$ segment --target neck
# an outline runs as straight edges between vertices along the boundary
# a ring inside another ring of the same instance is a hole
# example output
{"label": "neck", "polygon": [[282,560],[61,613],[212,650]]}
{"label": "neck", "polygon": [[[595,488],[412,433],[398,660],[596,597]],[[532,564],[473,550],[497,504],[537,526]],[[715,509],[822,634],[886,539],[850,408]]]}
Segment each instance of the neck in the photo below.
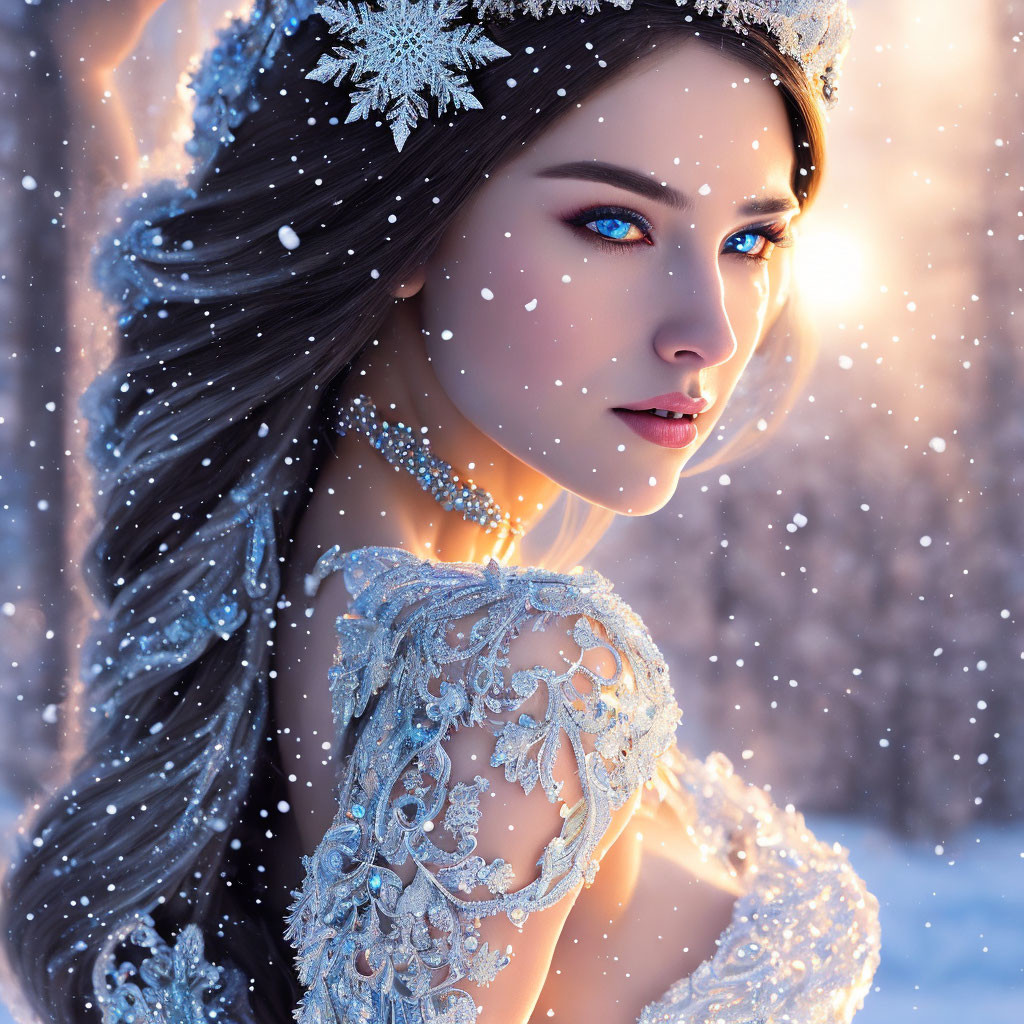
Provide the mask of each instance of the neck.
{"label": "neck", "polygon": [[[378,417],[403,422],[419,434],[421,426],[428,428],[432,453],[451,464],[460,477],[489,492],[497,503],[527,530],[560,494],[559,486],[506,451],[463,416],[450,400],[432,372],[409,299],[399,303],[377,343],[369,345],[352,368],[340,396],[344,403],[364,393],[376,404]],[[361,434],[351,431],[338,438],[335,456],[325,466],[317,486],[326,536],[346,549],[368,545],[399,546],[418,555],[448,561],[484,561],[490,556],[506,564],[518,564],[519,546],[512,535],[502,538],[497,530],[487,531],[478,523],[464,519],[458,510],[445,510],[405,469],[392,466]]]}

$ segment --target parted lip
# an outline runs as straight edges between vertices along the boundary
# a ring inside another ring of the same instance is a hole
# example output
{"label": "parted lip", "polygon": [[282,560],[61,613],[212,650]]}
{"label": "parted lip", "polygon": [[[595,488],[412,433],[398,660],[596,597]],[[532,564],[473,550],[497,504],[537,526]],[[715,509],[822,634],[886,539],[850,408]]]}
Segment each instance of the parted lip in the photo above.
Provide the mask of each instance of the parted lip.
{"label": "parted lip", "polygon": [[657,409],[679,413],[696,415],[706,410],[709,404],[708,399],[704,397],[694,399],[680,392],[673,392],[656,396],[643,401],[621,406],[616,408],[631,411],[644,411],[652,409]]}

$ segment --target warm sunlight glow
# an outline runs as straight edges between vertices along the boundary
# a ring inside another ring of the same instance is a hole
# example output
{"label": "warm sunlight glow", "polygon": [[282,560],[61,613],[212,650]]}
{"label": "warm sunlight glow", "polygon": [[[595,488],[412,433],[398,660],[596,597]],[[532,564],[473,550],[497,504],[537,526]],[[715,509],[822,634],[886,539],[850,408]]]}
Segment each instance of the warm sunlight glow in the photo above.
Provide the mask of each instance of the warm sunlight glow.
{"label": "warm sunlight glow", "polygon": [[858,306],[863,300],[866,254],[860,240],[850,233],[826,230],[811,230],[801,236],[795,252],[795,266],[797,282],[805,302],[814,311],[821,312]]}

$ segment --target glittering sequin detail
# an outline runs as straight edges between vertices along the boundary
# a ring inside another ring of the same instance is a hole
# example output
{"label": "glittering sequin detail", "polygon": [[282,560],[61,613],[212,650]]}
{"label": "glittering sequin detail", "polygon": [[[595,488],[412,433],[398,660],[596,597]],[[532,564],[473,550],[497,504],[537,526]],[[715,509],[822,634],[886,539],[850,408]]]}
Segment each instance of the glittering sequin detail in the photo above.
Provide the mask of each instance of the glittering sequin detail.
{"label": "glittering sequin detail", "polygon": [[[172,948],[159,936],[149,915],[139,915],[138,919],[125,925],[110,937],[101,956],[97,958],[93,974],[94,991],[102,1009],[104,1024],[228,1024],[233,1003],[236,1009],[234,1020],[239,1022],[252,1020],[247,1009],[237,1012],[246,1001],[244,978],[238,970],[213,966],[205,960],[202,934],[195,925],[185,926]],[[129,961],[114,965],[113,949],[125,941],[150,953],[137,968]]]}
{"label": "glittering sequin detail", "polygon": [[473,484],[472,480],[462,477],[451,464],[434,454],[426,426],[416,431],[409,425],[379,415],[373,400],[364,394],[353,398],[338,414],[335,427],[343,437],[349,430],[365,435],[374,449],[380,452],[390,464],[404,469],[446,510],[458,512],[465,520],[479,524],[488,533],[494,530],[500,540],[510,535],[521,537],[524,531],[519,519],[502,510],[491,493]]}
{"label": "glittering sequin detail", "polygon": [[[377,9],[343,0],[324,0],[315,10],[348,45],[334,46],[305,77],[340,86],[348,78],[352,106],[345,123],[370,116],[374,109],[386,115],[399,152],[420,119],[428,116],[428,97],[433,97],[439,110],[482,107],[464,72],[510,55],[486,36],[480,24],[461,24],[465,0],[380,0]],[[838,68],[852,33],[853,22],[844,0],[675,0],[677,6],[721,19],[724,24],[744,33],[747,25],[759,25],[773,36],[780,52],[795,58],[827,107],[834,106]],[[591,14],[614,7],[629,10],[633,0],[589,0],[472,0],[477,18],[483,21],[532,15],[535,19],[576,9]]]}
{"label": "glittering sequin detail", "polygon": [[637,1024],[847,1024],[862,1006],[881,956],[877,901],[850,866],[845,848],[817,841],[798,812],[777,808],[763,790],[739,780],[726,756],[716,753],[703,762],[672,748],[659,761],[655,784],[660,799],[670,807],[707,856],[716,858],[741,880],[744,891],[736,903],[732,921],[720,938],[716,953],[643,1010]]}
{"label": "glittering sequin detail", "polygon": [[[670,746],[680,713],[670,688],[664,661],[639,619],[596,572],[569,575],[512,567],[423,561],[397,548],[367,548],[344,554],[332,549],[319,562],[312,582],[340,568],[359,618],[338,617],[339,647],[330,679],[336,725],[342,731],[359,716],[357,737],[341,778],[338,814],[314,855],[303,860],[308,874],[289,916],[287,936],[296,948],[301,981],[306,987],[299,1023],[411,1021],[476,1022],[476,1006],[460,981],[489,983],[510,959],[480,939],[479,919],[502,913],[518,926],[596,874],[595,850],[617,809],[655,772],[656,760]],[[495,736],[490,763],[529,794],[539,784],[551,804],[558,803],[564,780],[556,777],[554,762],[564,736],[572,746],[582,797],[573,807],[563,805],[561,833],[550,838],[539,860],[539,877],[521,886],[503,859],[487,862],[475,852],[486,778],[450,785],[451,763],[444,747],[454,729],[484,726]],[[552,628],[570,628],[576,659],[512,671],[510,651],[522,631]],[[607,649],[617,668],[611,678],[600,677],[582,663],[586,650]],[[513,714],[537,692],[546,697],[544,715]],[[410,861],[416,866],[411,882],[404,884],[393,869]],[[431,841],[435,821],[452,842]],[[373,973],[368,977],[355,966],[363,953]]]}
{"label": "glittering sequin detail", "polygon": [[[763,790],[743,783],[720,753],[701,761],[681,752],[670,741],[678,715],[661,655],[640,620],[597,572],[566,575],[531,569],[427,562],[396,548],[364,548],[343,555],[336,547],[322,557],[306,580],[309,597],[332,571],[343,570],[355,617],[337,618],[338,652],[329,679],[338,738],[355,729],[355,744],[340,776],[338,813],[312,857],[304,858],[307,875],[289,915],[286,936],[294,945],[305,996],[294,1014],[301,1024],[476,1024],[475,1007],[459,980],[486,983],[508,964],[507,954],[480,941],[474,919],[501,912],[520,923],[594,873],[592,854],[611,814],[643,780],[652,783],[637,814],[672,812],[681,830],[738,878],[742,892],[715,954],[643,1009],[637,1024],[849,1024],[868,991],[879,961],[878,903],[850,866],[845,849],[816,840],[798,813],[776,807]],[[549,696],[546,720],[503,718],[495,735],[494,761],[527,792],[538,784],[556,801],[559,790],[545,746],[549,720],[593,739],[593,749],[576,762],[585,794],[540,858],[541,879],[517,889],[513,867],[499,857],[488,863],[473,852],[486,778],[451,784],[443,739],[454,723],[481,726],[543,683]],[[93,981],[105,1024],[255,1024],[240,971],[207,963],[198,928],[185,927],[172,948],[159,937],[150,918],[143,916],[109,940],[97,958]],[[609,711],[596,692],[573,718],[563,697],[574,675],[587,675],[580,661],[508,674],[510,644],[521,629],[550,627],[558,616],[574,617],[573,639],[581,651],[602,645],[631,673],[600,680]],[[115,963],[114,950],[126,940],[152,953],[139,967]],[[477,616],[457,648],[447,642],[452,620]],[[457,839],[454,854],[432,845],[427,822]],[[392,869],[410,859],[420,867],[406,886]],[[362,975],[355,962],[365,952],[374,975]],[[599,639],[590,622],[600,624],[608,640]]]}
{"label": "glittering sequin detail", "polygon": [[278,53],[303,22],[312,15],[317,0],[253,0],[246,16],[235,17],[218,32],[216,45],[206,52],[197,70],[192,73],[189,84],[195,96],[193,137],[186,143],[186,151],[197,160],[191,177],[195,178],[211,164],[218,148],[235,142],[233,130],[238,128],[246,117],[260,108],[261,102],[258,86],[259,77],[276,63]]}

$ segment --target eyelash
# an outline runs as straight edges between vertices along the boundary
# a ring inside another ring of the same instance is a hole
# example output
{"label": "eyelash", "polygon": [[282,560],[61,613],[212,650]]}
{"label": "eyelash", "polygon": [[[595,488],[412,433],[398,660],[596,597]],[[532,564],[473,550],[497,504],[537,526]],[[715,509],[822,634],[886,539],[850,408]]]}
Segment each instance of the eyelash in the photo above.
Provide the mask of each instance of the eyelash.
{"label": "eyelash", "polygon": [[[637,212],[623,207],[600,206],[583,208],[565,217],[565,223],[585,233],[588,238],[606,250],[627,250],[641,244],[654,244],[650,236],[653,228],[649,221]],[[760,253],[755,254],[736,252],[735,254],[759,264],[768,262],[774,249],[793,245],[793,239],[786,224],[780,222],[773,224],[752,226],[733,233],[727,240],[748,234],[763,236],[768,243]],[[600,219],[614,219],[633,224],[644,232],[644,239],[617,242],[585,226]]]}

